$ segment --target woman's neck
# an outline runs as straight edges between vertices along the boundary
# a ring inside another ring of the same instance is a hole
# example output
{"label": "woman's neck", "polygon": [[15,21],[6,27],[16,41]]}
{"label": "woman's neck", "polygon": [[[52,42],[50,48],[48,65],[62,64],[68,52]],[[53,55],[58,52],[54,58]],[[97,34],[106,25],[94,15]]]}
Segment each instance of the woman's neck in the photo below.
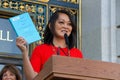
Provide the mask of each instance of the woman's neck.
{"label": "woman's neck", "polygon": [[53,39],[53,44],[54,46],[63,48],[67,47],[65,41],[63,37],[63,39],[61,38],[62,39],[54,38]]}

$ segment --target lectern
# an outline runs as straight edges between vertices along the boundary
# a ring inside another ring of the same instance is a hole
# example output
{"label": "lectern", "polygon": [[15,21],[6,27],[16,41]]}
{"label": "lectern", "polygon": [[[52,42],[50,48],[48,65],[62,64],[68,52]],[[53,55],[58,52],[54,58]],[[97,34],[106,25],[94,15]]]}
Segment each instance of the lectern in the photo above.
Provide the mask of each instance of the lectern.
{"label": "lectern", "polygon": [[115,63],[107,62],[92,60],[83,59],[70,57],[63,56],[59,56],[55,55],[53,56],[45,63],[44,67],[40,73],[33,79],[36,80],[120,80],[120,64]]}

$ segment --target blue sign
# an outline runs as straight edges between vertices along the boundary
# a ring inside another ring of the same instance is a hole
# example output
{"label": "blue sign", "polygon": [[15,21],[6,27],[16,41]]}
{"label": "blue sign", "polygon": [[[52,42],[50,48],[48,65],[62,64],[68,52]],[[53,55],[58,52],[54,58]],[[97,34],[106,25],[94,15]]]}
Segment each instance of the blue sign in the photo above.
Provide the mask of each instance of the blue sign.
{"label": "blue sign", "polygon": [[8,19],[0,18],[0,53],[7,53],[16,54],[20,54],[21,52],[20,51],[16,45],[16,38],[17,36],[10,23]]}

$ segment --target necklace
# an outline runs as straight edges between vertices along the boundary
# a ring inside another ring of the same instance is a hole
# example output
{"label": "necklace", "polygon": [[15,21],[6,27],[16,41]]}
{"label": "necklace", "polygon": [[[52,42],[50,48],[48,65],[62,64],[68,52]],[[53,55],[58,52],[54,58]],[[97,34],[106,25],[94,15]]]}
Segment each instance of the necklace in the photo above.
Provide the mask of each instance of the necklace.
{"label": "necklace", "polygon": [[67,54],[61,47],[60,49],[66,56],[70,56],[70,52],[68,48],[67,49]]}
{"label": "necklace", "polygon": [[67,52],[65,52],[62,48],[58,47],[55,47],[53,44],[52,47],[54,54],[60,55],[60,51],[62,51],[63,52],[65,56],[70,56],[70,51],[67,47]]}

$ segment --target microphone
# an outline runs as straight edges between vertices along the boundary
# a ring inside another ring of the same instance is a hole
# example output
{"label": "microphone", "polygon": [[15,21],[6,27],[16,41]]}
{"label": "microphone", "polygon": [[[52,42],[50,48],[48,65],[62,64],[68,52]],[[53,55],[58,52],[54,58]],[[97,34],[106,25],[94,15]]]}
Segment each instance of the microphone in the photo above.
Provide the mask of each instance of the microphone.
{"label": "microphone", "polygon": [[57,51],[57,55],[60,55],[60,47],[58,47]]}
{"label": "microphone", "polygon": [[66,44],[68,48],[69,49],[70,49],[69,46],[69,40],[67,34],[65,32],[64,36]]}

